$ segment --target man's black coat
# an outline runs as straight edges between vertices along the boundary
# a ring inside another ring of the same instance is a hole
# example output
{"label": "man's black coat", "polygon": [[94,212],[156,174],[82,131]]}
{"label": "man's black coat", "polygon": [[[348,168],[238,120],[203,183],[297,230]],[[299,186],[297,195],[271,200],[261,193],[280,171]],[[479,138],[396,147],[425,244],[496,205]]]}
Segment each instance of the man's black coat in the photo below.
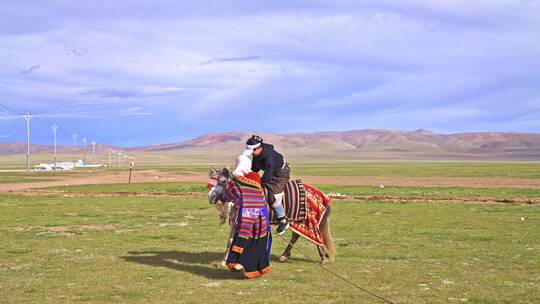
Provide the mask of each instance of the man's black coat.
{"label": "man's black coat", "polygon": [[262,143],[262,150],[261,154],[257,157],[253,156],[252,167],[251,169],[254,173],[264,169],[264,173],[261,179],[262,183],[265,184],[270,182],[276,173],[278,173],[282,168],[284,164],[283,156],[274,149],[273,145],[264,143]]}

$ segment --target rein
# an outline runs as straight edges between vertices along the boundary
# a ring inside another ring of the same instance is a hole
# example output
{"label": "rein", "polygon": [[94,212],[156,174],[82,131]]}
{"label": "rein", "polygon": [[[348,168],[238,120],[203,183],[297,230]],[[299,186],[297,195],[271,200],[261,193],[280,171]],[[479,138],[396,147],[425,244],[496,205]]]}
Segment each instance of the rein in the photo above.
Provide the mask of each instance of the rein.
{"label": "rein", "polygon": [[391,304],[395,304],[395,303],[366,289],[351,281],[320,263],[311,258],[311,257],[296,247],[282,235],[277,234],[283,241],[306,257],[307,258],[312,262],[319,265],[322,269],[328,272],[351,285],[355,288],[368,294],[380,300],[385,303]]}

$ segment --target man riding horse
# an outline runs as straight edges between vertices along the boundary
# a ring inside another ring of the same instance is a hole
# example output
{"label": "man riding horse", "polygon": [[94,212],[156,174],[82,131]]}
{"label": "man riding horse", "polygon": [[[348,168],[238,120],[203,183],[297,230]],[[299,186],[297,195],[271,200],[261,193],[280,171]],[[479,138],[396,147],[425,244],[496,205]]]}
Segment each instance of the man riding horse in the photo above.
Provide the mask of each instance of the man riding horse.
{"label": "man riding horse", "polygon": [[273,145],[264,143],[262,138],[256,135],[254,135],[246,141],[246,148],[243,154],[247,156],[253,155],[251,171],[258,172],[263,169],[264,173],[261,179],[263,185],[266,190],[268,203],[274,211],[279,223],[276,232],[281,235],[289,228],[289,222],[286,216],[284,207],[282,202],[285,188],[290,178],[290,169],[287,163],[284,162],[282,155],[275,150]]}
{"label": "man riding horse", "polygon": [[[224,204],[221,209],[222,222],[226,216],[223,212],[229,212],[231,227],[225,255],[221,265],[226,266],[231,270],[242,271],[247,278],[259,277],[270,272],[270,254],[272,242],[271,223],[267,208],[270,204],[274,210],[278,225],[277,233],[283,233],[290,225],[293,232],[289,244],[279,259],[283,263],[290,257],[292,248],[300,236],[317,245],[322,264],[333,260],[335,248],[330,232],[329,219],[331,200],[321,191],[298,180],[289,182],[290,170],[280,154],[274,150],[273,146],[265,143],[259,136],[253,135],[246,143],[246,150],[237,158],[235,171],[231,172],[228,168],[217,170],[213,169],[209,172],[208,197],[210,203],[215,204],[219,201]],[[262,178],[257,172],[261,170],[265,171]],[[290,224],[286,214],[290,214],[292,222]],[[285,211],[285,204],[290,210]],[[248,156],[253,156],[253,161]],[[263,194],[266,188],[267,194]]]}

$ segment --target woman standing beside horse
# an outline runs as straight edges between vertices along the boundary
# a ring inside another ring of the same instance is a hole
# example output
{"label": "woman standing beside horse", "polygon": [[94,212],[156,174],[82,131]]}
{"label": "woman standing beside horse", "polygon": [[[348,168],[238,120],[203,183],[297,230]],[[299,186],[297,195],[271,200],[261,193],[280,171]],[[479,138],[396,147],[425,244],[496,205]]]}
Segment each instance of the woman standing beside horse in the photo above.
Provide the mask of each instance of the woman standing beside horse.
{"label": "woman standing beside horse", "polygon": [[234,202],[234,207],[238,210],[236,224],[232,242],[228,252],[226,263],[229,270],[243,271],[245,277],[252,278],[261,276],[270,272],[269,260],[272,240],[271,233],[270,218],[266,204],[260,177],[257,173],[251,171],[251,162],[246,155],[241,155],[238,159],[234,176],[230,174],[224,177],[229,180],[225,193],[230,196],[226,200]]}

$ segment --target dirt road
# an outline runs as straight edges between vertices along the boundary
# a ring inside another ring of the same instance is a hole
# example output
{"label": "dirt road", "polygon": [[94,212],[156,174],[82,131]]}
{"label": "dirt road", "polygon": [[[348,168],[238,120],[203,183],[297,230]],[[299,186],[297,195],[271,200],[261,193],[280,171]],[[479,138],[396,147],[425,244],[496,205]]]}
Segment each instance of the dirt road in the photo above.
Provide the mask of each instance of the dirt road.
{"label": "dirt road", "polygon": [[[87,176],[80,176],[76,177],[70,176],[58,177],[58,179],[53,181],[12,183],[0,184],[0,191],[13,191],[49,187],[71,185],[100,184],[107,184],[128,183],[129,176],[128,172],[124,173],[103,171],[90,174]],[[155,183],[178,182],[197,182],[206,183],[209,178],[205,175],[182,175],[152,170],[147,170],[143,171],[133,171],[131,183]]]}

